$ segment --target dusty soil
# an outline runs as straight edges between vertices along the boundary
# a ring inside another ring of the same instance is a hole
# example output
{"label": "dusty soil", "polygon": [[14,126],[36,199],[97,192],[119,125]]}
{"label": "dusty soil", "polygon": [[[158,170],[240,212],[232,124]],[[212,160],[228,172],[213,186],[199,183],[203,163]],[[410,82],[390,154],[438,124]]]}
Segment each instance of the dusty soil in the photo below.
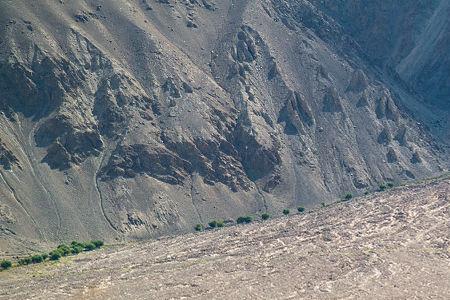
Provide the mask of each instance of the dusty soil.
{"label": "dusty soil", "polygon": [[450,299],[450,207],[449,203],[450,179],[441,181],[394,189],[385,193],[380,193],[345,203],[339,203],[304,214],[218,230],[161,239],[150,242],[111,246],[103,250],[65,259],[60,262],[28,267],[19,267],[0,274],[0,299],[61,299],[65,298],[84,299],[180,299],[184,298],[205,299],[290,299]]}

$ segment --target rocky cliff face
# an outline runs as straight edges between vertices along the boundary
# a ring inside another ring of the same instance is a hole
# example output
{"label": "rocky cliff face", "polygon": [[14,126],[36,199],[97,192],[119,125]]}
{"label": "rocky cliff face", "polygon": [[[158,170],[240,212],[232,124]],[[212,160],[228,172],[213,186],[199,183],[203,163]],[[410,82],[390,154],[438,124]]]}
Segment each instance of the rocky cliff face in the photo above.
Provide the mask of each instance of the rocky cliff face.
{"label": "rocky cliff face", "polygon": [[[404,18],[416,25],[407,36],[395,32],[397,38],[410,38],[409,47],[398,46],[398,52],[386,52],[392,45],[391,31],[383,22],[387,15],[378,16],[379,8],[361,5],[362,1],[188,1],[40,1],[31,3],[18,0],[1,2],[0,87],[0,200],[0,233],[6,241],[4,248],[16,246],[31,240],[53,242],[60,240],[101,236],[107,239],[138,238],[191,230],[194,224],[217,218],[234,218],[239,215],[264,211],[278,212],[282,208],[297,205],[310,206],[329,201],[347,192],[362,193],[375,187],[381,182],[413,179],[440,173],[448,166],[445,130],[448,121],[446,89],[428,88],[434,81],[446,87],[445,67],[417,89],[410,88],[436,60],[435,50],[446,60],[449,52],[438,50],[445,46],[446,1],[431,3],[418,19],[407,17],[424,6],[419,0],[392,7],[393,13],[406,12]],[[439,40],[430,50],[420,52],[426,42],[426,30],[438,34]],[[368,19],[350,22],[354,15],[345,12],[357,12]],[[436,98],[436,102],[422,100],[429,89]],[[406,62],[420,56],[420,67]],[[371,49],[375,40],[381,49]]]}

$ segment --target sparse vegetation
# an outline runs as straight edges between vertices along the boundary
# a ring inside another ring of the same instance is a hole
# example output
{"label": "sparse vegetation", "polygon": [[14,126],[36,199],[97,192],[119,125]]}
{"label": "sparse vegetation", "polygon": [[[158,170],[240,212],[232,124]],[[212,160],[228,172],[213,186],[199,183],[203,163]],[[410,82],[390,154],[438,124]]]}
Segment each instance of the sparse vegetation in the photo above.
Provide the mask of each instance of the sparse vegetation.
{"label": "sparse vegetation", "polygon": [[0,268],[1,266],[2,270],[6,270],[12,267],[12,262],[8,260],[2,260],[0,263]]}
{"label": "sparse vegetation", "polygon": [[301,213],[305,212],[305,208],[303,207],[298,207],[297,209],[299,213]]}
{"label": "sparse vegetation", "polygon": [[247,224],[252,222],[253,220],[254,219],[250,216],[242,216],[236,219],[238,220],[236,222],[239,224]]}
{"label": "sparse vegetation", "polygon": [[64,244],[59,245],[58,247],[47,254],[46,253],[42,254],[36,254],[29,257],[22,258],[18,260],[17,264],[23,266],[25,265],[41,263],[47,260],[47,259],[51,261],[56,261],[65,256],[74,255],[78,254],[84,251],[90,251],[101,248],[104,244],[104,242],[100,240],[94,240],[94,241],[82,243],[81,242],[73,241],[69,246]]}
{"label": "sparse vegetation", "polygon": [[286,216],[290,214],[290,210],[288,209],[284,209],[282,213]]}
{"label": "sparse vegetation", "polygon": [[271,216],[267,213],[263,213],[261,216],[262,220],[268,220],[270,217]]}

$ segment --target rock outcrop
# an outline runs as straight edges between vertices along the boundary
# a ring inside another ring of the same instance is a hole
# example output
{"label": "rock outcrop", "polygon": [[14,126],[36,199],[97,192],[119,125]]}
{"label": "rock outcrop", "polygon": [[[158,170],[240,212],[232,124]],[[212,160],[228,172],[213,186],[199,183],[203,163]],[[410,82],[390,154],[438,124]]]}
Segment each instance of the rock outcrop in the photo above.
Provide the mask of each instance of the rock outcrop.
{"label": "rock outcrop", "polygon": [[[23,0],[0,3],[0,199],[5,217],[0,220],[0,237],[9,241],[4,248],[31,241],[51,243],[66,239],[100,237],[110,240],[117,239],[152,237],[163,234],[190,231],[196,223],[265,211],[273,212],[291,206],[313,206],[350,192],[360,194],[388,180],[399,181],[438,174],[448,168],[448,112],[445,108],[445,88],[433,107],[424,95],[432,82],[444,87],[448,78],[444,70],[424,81],[425,70],[437,63],[425,57],[440,47],[418,53],[424,40],[412,45],[413,38],[436,28],[441,46],[447,44],[439,20],[446,24],[441,11],[447,6],[411,1],[406,4],[386,4],[389,13],[415,12],[426,6],[413,31],[404,36],[396,32],[392,39],[384,39],[381,33],[390,31],[379,20],[386,20],[385,10],[366,10],[363,1],[290,1],[286,0],[256,1],[112,1],[99,5],[90,1],[43,1],[37,6]],[[389,53],[392,41],[405,42],[410,52]],[[409,67],[405,63],[412,54],[421,56],[421,68]],[[362,17],[356,20],[348,6],[353,3]],[[395,22],[407,22],[402,13]],[[423,82],[416,90],[410,87],[417,82]],[[376,40],[378,49],[370,48]],[[444,59],[448,51],[438,56]]]}

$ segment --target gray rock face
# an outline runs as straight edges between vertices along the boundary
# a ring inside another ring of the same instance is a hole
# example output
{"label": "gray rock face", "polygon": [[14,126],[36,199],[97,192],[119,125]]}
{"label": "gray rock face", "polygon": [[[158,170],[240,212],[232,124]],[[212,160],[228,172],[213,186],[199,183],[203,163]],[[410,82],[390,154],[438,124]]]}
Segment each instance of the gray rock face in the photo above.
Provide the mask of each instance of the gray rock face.
{"label": "gray rock face", "polygon": [[[264,211],[275,212],[287,207],[316,205],[347,193],[362,193],[386,181],[398,181],[438,174],[448,168],[448,119],[445,68],[435,67],[437,56],[446,62],[450,45],[445,42],[445,1],[432,1],[427,5],[418,0],[386,5],[383,1],[152,1],[108,1],[99,6],[95,1],[43,2],[36,6],[26,0],[0,3],[0,198],[2,210],[8,211],[8,218],[0,216],[0,237],[8,241],[0,249],[32,243],[99,237],[106,239],[143,238],[188,231],[197,223]],[[436,33],[440,42],[425,51],[425,32]],[[398,32],[392,33],[386,21],[392,15],[399,15],[393,25]],[[413,57],[419,58],[420,66],[410,63]],[[389,51],[395,41],[396,51]],[[420,11],[413,19],[407,16]]]}

